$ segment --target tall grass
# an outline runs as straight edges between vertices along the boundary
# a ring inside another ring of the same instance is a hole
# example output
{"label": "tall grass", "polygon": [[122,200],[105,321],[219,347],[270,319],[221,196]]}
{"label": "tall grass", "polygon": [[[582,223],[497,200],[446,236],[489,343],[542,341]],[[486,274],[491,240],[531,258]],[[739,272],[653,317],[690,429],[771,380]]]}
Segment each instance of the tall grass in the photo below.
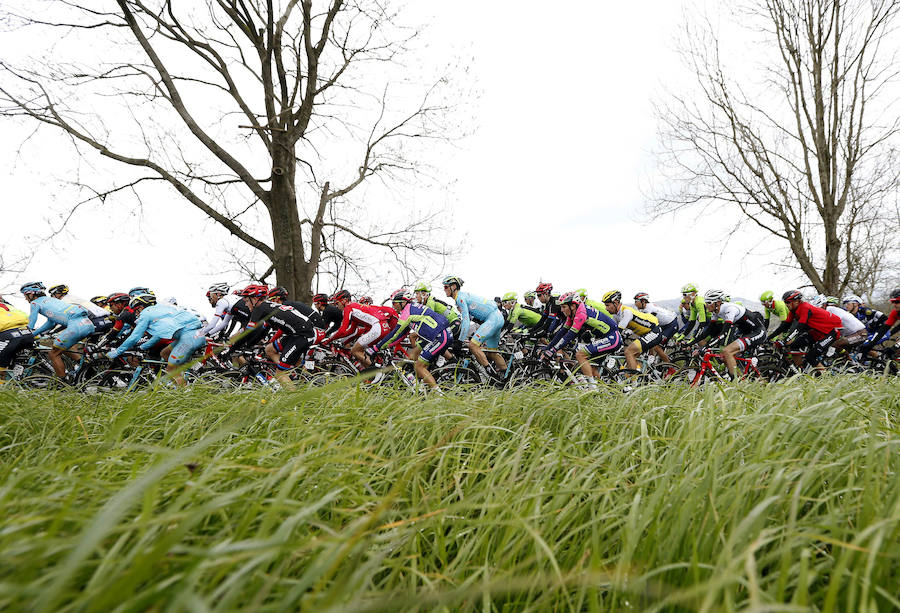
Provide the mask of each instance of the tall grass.
{"label": "tall grass", "polygon": [[849,377],[698,390],[643,388],[629,394],[582,394],[541,387],[514,392],[455,393],[424,399],[407,393],[344,386],[286,393],[230,395],[202,389],[105,396],[0,393],[0,609],[50,611],[350,610],[456,610],[843,611],[900,609],[900,386],[896,381]]}

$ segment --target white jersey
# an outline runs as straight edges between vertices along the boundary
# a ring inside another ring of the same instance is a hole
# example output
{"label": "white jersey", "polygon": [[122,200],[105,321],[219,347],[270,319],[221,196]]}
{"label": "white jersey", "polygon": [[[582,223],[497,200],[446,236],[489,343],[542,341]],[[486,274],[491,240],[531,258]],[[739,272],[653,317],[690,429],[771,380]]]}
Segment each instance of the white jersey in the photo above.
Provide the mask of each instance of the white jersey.
{"label": "white jersey", "polygon": [[235,294],[227,294],[217,301],[213,315],[202,329],[202,333],[207,335],[212,336],[225,329],[226,329],[232,318],[231,310],[233,306],[243,299]]}
{"label": "white jersey", "polygon": [[89,316],[94,318],[110,316],[110,312],[89,301],[73,295],[68,294],[63,296],[62,300],[67,303],[83,307],[88,312]]}
{"label": "white jersey", "polygon": [[676,319],[677,316],[675,312],[651,302],[648,302],[645,308],[640,309],[642,312],[654,315],[659,321],[659,326],[666,326]]}
{"label": "white jersey", "polygon": [[746,314],[747,309],[743,306],[739,304],[731,302],[725,302],[720,307],[717,313],[713,314],[715,320],[720,320],[724,322],[737,322],[743,318]]}
{"label": "white jersey", "polygon": [[838,316],[841,320],[841,331],[842,335],[847,336],[855,333],[861,330],[865,329],[865,324],[858,319],[853,315],[847,311],[837,306],[829,305],[826,309],[828,312]]}

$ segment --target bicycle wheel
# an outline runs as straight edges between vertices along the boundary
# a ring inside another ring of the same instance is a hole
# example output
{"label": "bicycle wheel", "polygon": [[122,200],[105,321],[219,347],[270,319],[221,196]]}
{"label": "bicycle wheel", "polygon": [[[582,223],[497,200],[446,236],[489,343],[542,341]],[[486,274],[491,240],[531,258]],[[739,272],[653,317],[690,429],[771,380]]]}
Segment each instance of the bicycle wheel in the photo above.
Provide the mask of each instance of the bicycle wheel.
{"label": "bicycle wheel", "polygon": [[482,383],[478,374],[474,369],[454,363],[436,369],[431,373],[439,385],[478,385]]}

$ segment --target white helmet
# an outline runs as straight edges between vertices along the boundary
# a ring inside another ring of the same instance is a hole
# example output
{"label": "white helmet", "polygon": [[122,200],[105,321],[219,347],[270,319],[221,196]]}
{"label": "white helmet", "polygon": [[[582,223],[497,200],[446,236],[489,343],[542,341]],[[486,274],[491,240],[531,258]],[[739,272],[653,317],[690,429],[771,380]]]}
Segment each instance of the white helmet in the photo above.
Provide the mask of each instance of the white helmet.
{"label": "white helmet", "polygon": [[808,302],[813,306],[821,308],[825,306],[827,302],[827,297],[823,294],[819,294],[812,297]]}
{"label": "white helmet", "polygon": [[217,293],[222,295],[226,295],[229,291],[229,287],[227,283],[222,282],[218,283],[215,283],[208,288],[207,295],[208,296],[213,293]]}
{"label": "white helmet", "polygon": [[704,298],[704,302],[708,303],[717,302],[727,302],[727,297],[726,293],[722,290],[714,289],[710,289],[705,293]]}
{"label": "white helmet", "polygon": [[859,304],[863,303],[862,299],[859,296],[855,295],[849,295],[845,297],[844,296],[842,303],[855,302]]}
{"label": "white helmet", "polygon": [[169,304],[167,305],[177,306],[177,299],[173,296],[169,296],[171,297],[164,298],[162,301],[163,304]]}

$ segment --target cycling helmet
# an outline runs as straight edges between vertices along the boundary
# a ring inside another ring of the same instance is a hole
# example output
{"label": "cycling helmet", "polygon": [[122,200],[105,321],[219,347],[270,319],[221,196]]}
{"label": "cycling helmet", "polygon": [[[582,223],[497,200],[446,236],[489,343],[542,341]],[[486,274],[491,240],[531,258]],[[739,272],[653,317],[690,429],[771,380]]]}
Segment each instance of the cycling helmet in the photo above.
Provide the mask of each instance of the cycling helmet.
{"label": "cycling helmet", "polygon": [[557,300],[557,304],[575,304],[577,296],[576,292],[564,292]]}
{"label": "cycling helmet", "polygon": [[250,284],[240,291],[239,295],[243,297],[266,297],[269,290],[267,285],[259,284]]}
{"label": "cycling helmet", "polygon": [[406,302],[404,303],[412,302],[414,297],[411,290],[405,289],[404,287],[393,292],[390,297],[391,302]]}
{"label": "cycling helmet", "polygon": [[645,292],[638,292],[634,297],[635,302],[636,301],[648,301],[649,303],[649,295]]}
{"label": "cycling helmet", "polygon": [[813,306],[821,308],[825,306],[827,301],[827,297],[822,294],[817,294],[808,301]]}
{"label": "cycling helmet", "polygon": [[314,295],[312,299],[314,304],[315,303],[327,303],[329,298],[326,294],[322,293],[318,293]]}
{"label": "cycling helmet", "polygon": [[215,293],[223,295],[227,294],[230,288],[229,288],[228,284],[223,282],[224,283],[216,283],[210,286],[205,296],[209,297],[213,293]]}
{"label": "cycling helmet", "polygon": [[896,303],[900,302],[900,288],[896,288],[891,291],[889,299],[891,303]]}
{"label": "cycling helmet", "polygon": [[789,290],[783,293],[782,300],[788,302],[796,300],[802,300],[803,296],[802,292],[798,290]]}
{"label": "cycling helmet", "polygon": [[177,300],[174,296],[170,296],[170,297],[165,298],[162,300],[162,304],[165,304],[173,306],[177,306]]}
{"label": "cycling helmet", "polygon": [[130,296],[124,293],[117,292],[112,294],[107,297],[107,303],[129,302]]}
{"label": "cycling helmet", "polygon": [[845,304],[849,302],[855,302],[859,304],[863,304],[862,298],[856,295],[849,295],[844,298],[842,302]]}
{"label": "cycling helmet", "polygon": [[333,302],[341,301],[345,301],[349,302],[351,299],[351,293],[347,290],[343,289],[336,292],[330,297],[330,301]]}
{"label": "cycling helmet", "polygon": [[457,285],[457,288],[461,288],[463,284],[463,280],[459,277],[454,275],[449,275],[444,278],[442,282],[442,286],[448,286],[453,284]]}
{"label": "cycling helmet", "polygon": [[27,293],[44,294],[46,289],[45,285],[41,282],[31,282],[25,284],[21,286],[20,291],[23,294]]}
{"label": "cycling helmet", "polygon": [[605,293],[602,298],[602,303],[611,303],[616,301],[620,301],[622,296],[621,292],[618,290],[610,290]]}
{"label": "cycling helmet", "polygon": [[356,301],[360,304],[365,305],[371,305],[373,304],[373,300],[371,297],[367,296],[362,296]]}
{"label": "cycling helmet", "polygon": [[431,293],[431,286],[423,281],[419,281],[413,286],[413,291],[418,292],[422,292]]}
{"label": "cycling helmet", "polygon": [[536,293],[546,293],[548,294],[552,292],[553,288],[552,283],[542,282],[538,284],[536,289]]}
{"label": "cycling helmet", "polygon": [[587,299],[587,290],[584,288],[579,288],[574,291],[576,298],[577,301],[582,302]]}
{"label": "cycling helmet", "polygon": [[724,295],[724,302],[731,302],[731,298],[730,294],[726,293]]}
{"label": "cycling helmet", "polygon": [[761,294],[760,299],[760,301],[764,303],[767,302],[774,300],[774,295],[772,291],[765,291]]}
{"label": "cycling helmet", "polygon": [[710,289],[705,293],[704,298],[704,302],[708,303],[721,302],[727,302],[727,297],[726,293],[722,290],[714,289]]}
{"label": "cycling helmet", "polygon": [[101,307],[105,306],[108,302],[108,296],[102,295],[91,297],[90,302],[96,305]]}
{"label": "cycling helmet", "polygon": [[536,293],[537,292],[529,290],[531,291],[526,291],[523,296],[525,299],[532,298],[536,298]]}
{"label": "cycling helmet", "polygon": [[154,306],[157,302],[155,295],[151,294],[138,294],[132,297],[128,305],[133,308],[140,306],[141,307]]}
{"label": "cycling helmet", "polygon": [[59,284],[51,287],[47,290],[50,295],[59,293],[63,296],[69,294],[69,289],[68,285],[64,284]]}
{"label": "cycling helmet", "polygon": [[826,304],[830,306],[840,306],[840,301],[838,297],[834,296],[827,296],[826,299]]}
{"label": "cycling helmet", "polygon": [[512,301],[516,301],[517,299],[517,293],[515,292],[507,292],[501,296],[501,301],[503,302]]}
{"label": "cycling helmet", "polygon": [[693,284],[692,283],[688,283],[683,286],[682,285],[681,292],[682,294],[691,293],[697,293],[698,291],[697,287]]}
{"label": "cycling helmet", "polygon": [[148,288],[142,286],[138,286],[129,290],[128,294],[132,297],[143,294],[148,294],[155,295],[153,291]]}
{"label": "cycling helmet", "polygon": [[285,300],[288,296],[288,292],[286,288],[282,286],[275,286],[269,290],[267,294],[267,298],[279,297]]}

